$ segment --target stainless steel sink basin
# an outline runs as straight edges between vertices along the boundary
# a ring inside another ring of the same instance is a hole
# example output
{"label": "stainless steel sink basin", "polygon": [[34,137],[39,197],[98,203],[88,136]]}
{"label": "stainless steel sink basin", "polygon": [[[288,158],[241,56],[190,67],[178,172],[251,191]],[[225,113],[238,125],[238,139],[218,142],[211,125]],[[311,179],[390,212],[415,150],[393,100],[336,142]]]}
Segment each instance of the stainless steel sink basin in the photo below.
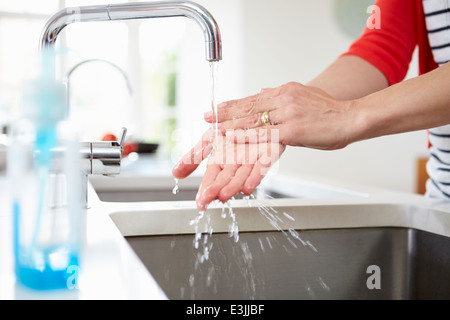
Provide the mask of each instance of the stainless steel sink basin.
{"label": "stainless steel sink basin", "polygon": [[[129,243],[170,299],[374,299],[450,299],[450,238],[408,228],[359,228],[355,229],[316,230],[298,231],[303,240],[311,243],[313,247],[299,245],[295,248],[282,232],[249,232],[241,233],[237,244],[226,234],[214,234],[209,241],[213,244],[209,259],[201,263],[195,263],[196,250],[193,245],[193,235],[175,235],[127,237]],[[380,289],[370,289],[367,284],[373,274],[369,266],[378,266]]]}
{"label": "stainless steel sink basin", "polygon": [[[362,192],[281,177],[276,175],[264,177],[257,200],[234,200],[230,204],[235,214],[213,206],[203,216],[197,212],[194,201],[179,201],[194,199],[201,177],[180,181],[180,192],[176,195],[171,194],[175,183],[170,177],[140,176],[129,172],[115,179],[97,178],[91,182],[101,201],[110,208],[110,216],[137,255],[170,299],[433,299],[450,299],[450,203],[445,210],[432,208],[424,197],[367,188]],[[437,207],[447,205],[436,203]]]}
{"label": "stainless steel sink basin", "polygon": [[239,228],[239,239],[229,236],[230,217],[223,219],[221,208],[209,209],[197,227],[202,233],[199,241],[195,241],[195,226],[192,222],[199,217],[194,205],[184,208],[118,210],[110,215],[135,252],[170,299],[421,299],[450,299],[450,214],[413,205],[372,203],[368,204],[338,204],[342,200],[330,201],[299,199],[272,200],[269,207],[264,201],[250,207],[239,201],[233,206],[236,222]]}

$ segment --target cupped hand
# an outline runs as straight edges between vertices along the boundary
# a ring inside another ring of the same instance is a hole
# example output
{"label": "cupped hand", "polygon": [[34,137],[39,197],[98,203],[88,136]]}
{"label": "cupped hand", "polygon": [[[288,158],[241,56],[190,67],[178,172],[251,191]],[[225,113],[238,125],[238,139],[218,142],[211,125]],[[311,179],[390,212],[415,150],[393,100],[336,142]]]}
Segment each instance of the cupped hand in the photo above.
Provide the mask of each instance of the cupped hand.
{"label": "cupped hand", "polygon": [[[352,101],[346,101],[336,100],[322,90],[314,87],[305,86],[295,82],[291,82],[280,87],[262,90],[259,94],[241,99],[229,101],[219,104],[217,116],[209,112],[204,115],[206,121],[212,123],[217,119],[220,124],[221,133],[230,132],[228,136],[237,140],[248,139],[255,136],[257,142],[270,142],[275,140],[281,144],[331,150],[342,148],[355,140],[353,134],[355,127],[359,122],[352,108]],[[269,125],[264,125],[262,119],[264,111],[268,111]],[[256,135],[252,132],[248,134],[248,129],[256,130]],[[271,132],[277,130],[276,135]],[[239,132],[235,129],[244,129]]]}
{"label": "cupped hand", "polygon": [[200,211],[204,211],[209,203],[217,198],[224,203],[242,191],[246,195],[250,195],[260,183],[270,168],[279,158],[285,149],[284,145],[277,143],[270,142],[260,143],[239,143],[230,141],[222,135],[215,136],[213,129],[209,129],[203,136],[201,141],[184,156],[182,158],[173,169],[173,174],[175,178],[184,178],[191,174],[205,158],[209,156],[206,170],[196,197],[197,206]]}

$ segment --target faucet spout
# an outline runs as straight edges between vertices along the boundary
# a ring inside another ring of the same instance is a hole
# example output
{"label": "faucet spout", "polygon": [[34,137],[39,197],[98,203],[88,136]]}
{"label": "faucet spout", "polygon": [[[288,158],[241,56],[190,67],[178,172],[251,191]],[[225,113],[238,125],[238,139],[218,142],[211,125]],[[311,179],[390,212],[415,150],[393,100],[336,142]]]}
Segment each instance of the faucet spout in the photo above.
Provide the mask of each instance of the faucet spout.
{"label": "faucet spout", "polygon": [[209,61],[217,61],[222,59],[222,50],[220,30],[213,16],[203,7],[191,1],[156,1],[152,2],[126,3],[120,4],[98,5],[66,8],[60,11],[50,18],[45,27],[41,36],[40,46],[41,50],[48,48],[53,47],[61,30],[70,24],[79,22],[102,21],[127,20],[156,18],[161,17],[185,17],[194,20],[201,28],[204,34],[206,50],[206,59]]}

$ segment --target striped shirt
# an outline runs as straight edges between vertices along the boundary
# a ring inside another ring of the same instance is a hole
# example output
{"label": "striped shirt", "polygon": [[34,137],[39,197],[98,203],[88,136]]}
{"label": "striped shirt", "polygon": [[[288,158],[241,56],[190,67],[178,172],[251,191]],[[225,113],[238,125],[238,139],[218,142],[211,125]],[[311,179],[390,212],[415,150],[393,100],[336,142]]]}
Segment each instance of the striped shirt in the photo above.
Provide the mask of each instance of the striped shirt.
{"label": "striped shirt", "polygon": [[[427,171],[430,177],[427,183],[427,196],[435,198],[445,198],[450,199],[450,125],[429,129],[430,151],[430,157],[427,163]],[[430,46],[435,62],[440,66],[450,61],[450,0],[423,0],[423,5],[426,24]]]}
{"label": "striped shirt", "polygon": [[[375,4],[380,8],[381,16],[381,29],[366,28],[359,39],[355,41],[344,55],[355,55],[364,59],[379,69],[386,77],[390,86],[403,80],[408,70],[412,55],[416,47],[418,47],[419,59],[419,75],[424,74],[450,61],[450,0],[376,0]],[[450,199],[450,125],[429,129],[430,155],[427,165],[427,171],[430,177],[427,183],[427,196],[444,199]]]}
{"label": "striped shirt", "polygon": [[429,41],[435,62],[440,66],[450,61],[450,0],[423,0],[423,5]]}

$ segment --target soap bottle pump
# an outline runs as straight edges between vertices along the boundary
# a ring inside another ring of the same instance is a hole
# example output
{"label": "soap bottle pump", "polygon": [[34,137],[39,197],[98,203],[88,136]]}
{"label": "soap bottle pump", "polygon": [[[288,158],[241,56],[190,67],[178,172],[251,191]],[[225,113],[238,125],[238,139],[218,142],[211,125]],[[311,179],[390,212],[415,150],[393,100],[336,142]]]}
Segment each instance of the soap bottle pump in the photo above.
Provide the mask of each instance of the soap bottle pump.
{"label": "soap bottle pump", "polygon": [[55,78],[54,53],[42,52],[40,75],[36,79],[25,81],[23,89],[23,98],[20,115],[12,127],[10,149],[8,155],[8,174],[11,185],[12,198],[15,269],[17,282],[30,288],[39,290],[54,289],[74,289],[78,287],[78,276],[80,272],[80,257],[84,234],[84,213],[81,203],[81,169],[79,163],[78,141],[66,118],[66,87]]}

